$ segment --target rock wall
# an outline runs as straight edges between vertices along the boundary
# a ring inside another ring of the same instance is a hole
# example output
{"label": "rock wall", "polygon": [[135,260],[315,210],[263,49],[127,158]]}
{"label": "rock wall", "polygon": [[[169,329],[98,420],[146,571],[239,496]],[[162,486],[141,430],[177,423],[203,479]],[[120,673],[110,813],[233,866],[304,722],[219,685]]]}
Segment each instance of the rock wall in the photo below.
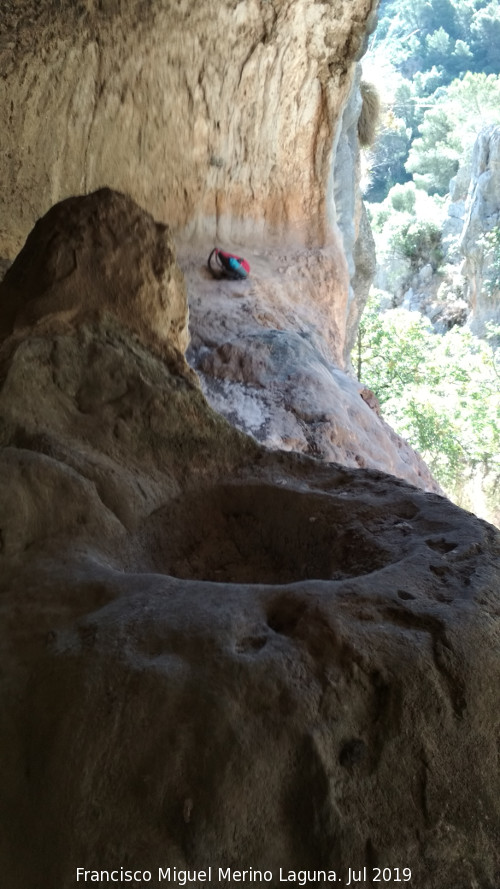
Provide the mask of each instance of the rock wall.
{"label": "rock wall", "polygon": [[345,340],[341,365],[350,368],[350,355],[355,343],[359,323],[376,271],[375,245],[365,207],[361,198],[360,184],[361,170],[358,128],[363,101],[360,86],[361,68],[358,66],[349,98],[344,110],[334,153],[334,164],[332,170],[332,202],[335,212],[335,217],[342,236],[342,242],[347,261],[349,280],[345,317]]}
{"label": "rock wall", "polygon": [[474,332],[484,335],[486,321],[500,322],[500,291],[497,279],[498,272],[491,273],[494,262],[498,267],[498,239],[489,246],[484,237],[500,227],[500,126],[489,126],[479,134],[473,150],[468,191],[464,206],[463,228],[460,239],[460,248],[465,260],[463,272],[467,282],[467,296],[471,313],[470,324]]}
{"label": "rock wall", "polygon": [[[272,880],[252,879],[255,886],[280,886],[280,872],[330,870],[343,885],[366,867],[372,885],[379,869],[390,868],[393,880],[429,889],[497,889],[500,880],[498,738],[500,705],[499,614],[500,534],[437,494],[428,494],[381,472],[330,465],[298,454],[273,453],[237,431],[209,407],[179,348],[186,322],[185,294],[168,231],[123,196],[107,191],[56,206],[38,225],[0,287],[0,642],[1,875],[7,889],[73,889],[79,867],[90,872],[85,882],[101,884],[99,870],[140,872],[128,885],[180,885],[159,871],[189,868],[194,889],[241,884],[220,875],[219,868],[270,870]],[[143,232],[141,269],[129,238],[134,226]],[[130,290],[136,312],[123,316],[122,296]],[[154,318],[160,306],[177,324],[166,328]],[[212,866],[211,884],[192,873]],[[320,876],[314,886],[332,885]]]}
{"label": "rock wall", "polygon": [[0,337],[4,338],[27,327],[49,323],[77,324],[81,320],[100,318],[105,311],[111,311],[123,326],[136,332],[146,344],[162,351],[174,349],[183,355],[189,342],[187,300],[184,279],[175,261],[173,240],[167,226],[157,223],[129,199],[108,189],[102,189],[83,200],[68,199],[55,206],[34,228],[22,251],[23,263],[14,265],[8,272],[2,286],[2,314],[0,322]]}
{"label": "rock wall", "polygon": [[[217,410],[268,446],[293,449],[352,466],[369,466],[393,473],[429,490],[438,490],[425,465],[366,404],[361,388],[339,371],[346,366],[374,269],[374,248],[359,192],[359,149],[357,127],[361,106],[357,60],[375,20],[375,0],[256,2],[161,2],[54,3],[26,1],[2,5],[0,104],[6,142],[4,178],[13,186],[0,191],[0,255],[12,258],[37,217],[61,197],[113,185],[138,200],[160,221],[168,221],[177,241],[190,295],[192,347],[188,356],[202,377],[206,395]],[[214,243],[241,251],[251,260],[252,280],[243,288],[207,280],[205,260]],[[138,228],[127,241],[140,262],[143,232]],[[54,255],[52,262],[61,265],[57,275],[69,274],[73,259]],[[237,356],[220,362],[221,350]],[[263,362],[266,373],[255,370]]]}
{"label": "rock wall", "polygon": [[302,244],[323,244],[332,239],[333,207],[327,208],[333,147],[354,72],[354,64],[375,21],[376,0],[288,0],[281,2],[250,0],[206,0],[202,3],[124,0],[57,2],[50,0],[2,2],[0,60],[0,125],[3,134],[2,181],[7,185],[0,192],[0,255],[14,256],[37,218],[63,197],[109,186],[127,193],[179,233],[249,243],[290,240]]}

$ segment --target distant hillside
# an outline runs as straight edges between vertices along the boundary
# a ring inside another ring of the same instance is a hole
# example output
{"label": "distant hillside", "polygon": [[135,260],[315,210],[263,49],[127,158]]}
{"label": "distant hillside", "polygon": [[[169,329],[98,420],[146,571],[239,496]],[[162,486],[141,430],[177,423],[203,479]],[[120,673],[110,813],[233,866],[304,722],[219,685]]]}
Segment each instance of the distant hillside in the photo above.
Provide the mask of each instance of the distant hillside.
{"label": "distant hillside", "polygon": [[371,155],[369,184],[365,196],[371,203],[384,200],[392,186],[412,180],[432,194],[446,194],[449,179],[456,173],[463,152],[471,147],[477,132],[487,124],[500,122],[499,80],[500,68],[500,0],[403,0],[382,0],[379,12],[379,23],[363,65],[366,78],[374,80],[381,90],[386,108],[379,136]]}

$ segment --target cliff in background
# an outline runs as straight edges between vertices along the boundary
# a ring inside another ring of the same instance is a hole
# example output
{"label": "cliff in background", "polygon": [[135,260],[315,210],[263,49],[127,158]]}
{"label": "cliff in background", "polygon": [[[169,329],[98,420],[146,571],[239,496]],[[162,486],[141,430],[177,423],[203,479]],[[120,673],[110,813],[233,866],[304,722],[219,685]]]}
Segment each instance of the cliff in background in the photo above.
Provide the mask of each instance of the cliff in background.
{"label": "cliff in background", "polygon": [[[470,311],[470,327],[475,332],[484,335],[487,321],[500,322],[500,283],[498,279],[499,258],[498,254],[500,222],[500,126],[490,126],[480,133],[474,146],[470,168],[462,172],[461,180],[467,179],[467,174],[470,170],[467,192],[463,207],[463,226],[460,233],[460,250],[465,259],[462,271],[467,283],[466,296]],[[487,237],[496,231],[496,237],[488,244]]]}

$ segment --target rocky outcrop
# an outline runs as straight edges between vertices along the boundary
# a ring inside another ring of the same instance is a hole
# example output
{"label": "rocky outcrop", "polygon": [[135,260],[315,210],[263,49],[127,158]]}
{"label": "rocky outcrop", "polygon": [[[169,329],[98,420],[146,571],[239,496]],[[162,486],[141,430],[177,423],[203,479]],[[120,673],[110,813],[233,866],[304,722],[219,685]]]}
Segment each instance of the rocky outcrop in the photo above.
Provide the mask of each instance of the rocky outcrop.
{"label": "rocky outcrop", "polygon": [[297,451],[355,468],[368,467],[383,470],[428,490],[440,490],[423,461],[403,439],[397,436],[363,397],[363,386],[339,369],[343,360],[339,347],[342,337],[344,308],[340,311],[335,299],[334,270],[329,251],[265,251],[247,253],[251,268],[251,277],[245,282],[214,281],[206,269],[206,257],[198,251],[180,249],[179,260],[185,275],[190,296],[190,321],[191,343],[187,356],[200,376],[204,393],[212,407],[241,429],[269,447]]}
{"label": "rocky outcrop", "polygon": [[362,315],[366,305],[376,272],[376,254],[375,243],[364,202],[360,202],[356,216],[357,228],[353,257],[354,273],[351,278],[350,297],[348,307],[346,330],[346,340],[344,352],[344,360],[347,367],[351,366],[351,353],[355,346]]}
{"label": "rocky outcrop", "polygon": [[[347,884],[350,868],[376,876],[376,868],[389,868],[394,881],[409,867],[412,882],[430,889],[497,888],[499,876],[500,787],[498,770],[500,537],[496,530],[437,495],[428,494],[380,472],[330,465],[301,455],[271,452],[239,432],[209,408],[179,349],[179,326],[153,340],[145,317],[163,296],[167,315],[176,318],[185,293],[173,261],[169,234],[122,197],[106,193],[56,207],[48,221],[79,219],[67,235],[77,254],[72,277],[37,280],[48,272],[35,248],[46,232],[44,219],[0,287],[3,340],[0,347],[0,583],[2,658],[0,744],[2,772],[0,857],[3,883],[11,889],[69,889],[77,884],[77,869],[139,872],[130,885],[164,886],[166,868],[198,870],[190,885],[206,886],[198,871],[212,867],[212,886],[228,885],[218,868],[269,870],[272,878],[253,878],[255,886],[280,885],[280,872],[330,870]],[[115,239],[126,211],[147,232],[140,270]],[[122,315],[120,297],[130,277],[138,324]],[[47,257],[69,255],[60,243]],[[86,213],[98,201],[102,213]]]}
{"label": "rocky outcrop", "polygon": [[363,134],[365,143],[370,135],[370,129],[375,128],[378,108],[365,110],[371,103],[364,99],[360,86],[361,70],[358,66],[352,90],[342,116],[342,121],[335,150],[335,161],[333,171],[333,206],[335,213],[335,220],[340,230],[349,273],[349,281],[345,317],[345,338],[341,366],[352,370],[350,356],[355,342],[360,319],[376,272],[376,260],[375,245],[365,206],[361,198],[360,180],[361,176],[360,147],[360,123],[363,118],[362,111],[365,106]]}
{"label": "rocky outcrop", "polygon": [[468,325],[476,335],[485,336],[487,321],[500,321],[500,298],[498,290],[498,234],[500,223],[500,127],[491,124],[478,135],[471,156],[464,158],[456,177],[450,182],[450,199],[447,218],[443,227],[443,244],[448,262],[447,275],[441,287],[441,299],[445,301],[444,312],[459,300]]}
{"label": "rocky outcrop", "polygon": [[83,200],[69,199],[55,206],[38,222],[23,248],[22,261],[9,269],[2,286],[2,314],[0,320],[0,337],[4,338],[32,326],[76,325],[105,317],[109,313],[125,327],[137,334],[144,343],[163,352],[175,350],[183,355],[189,342],[187,298],[183,277],[175,261],[175,248],[167,226],[157,223],[130,199],[109,189],[102,189]]}
{"label": "rocky outcrop", "polygon": [[[500,153],[500,126],[489,126],[479,134],[473,149],[470,180],[464,211],[464,223],[460,241],[460,248],[465,260],[463,272],[468,284],[468,300],[471,311],[470,327],[477,333],[484,334],[486,321],[500,321],[500,297],[498,277],[498,246],[500,242]],[[496,232],[496,238],[488,244],[488,236]]]}
{"label": "rocky outcrop", "polygon": [[[269,447],[302,452],[349,466],[381,469],[425,489],[440,490],[421,458],[372,410],[361,385],[345,375],[333,361],[341,362],[343,311],[332,298],[335,270],[331,250],[251,253],[252,276],[247,282],[214,281],[206,267],[206,255],[185,246],[179,253],[189,286],[191,309],[189,360],[200,375],[204,393],[213,407],[235,425]],[[184,278],[174,260],[174,246],[169,230],[142,211],[131,199],[105,188],[83,199],[67,199],[53,208],[34,228],[23,251],[23,263],[14,265],[4,279],[0,335],[22,337],[25,326],[61,328],[84,321],[105,319],[110,314],[176,367],[188,344],[188,311]],[[182,371],[195,377],[182,357]]]}
{"label": "rocky outcrop", "polygon": [[249,0],[199,3],[129,0],[57,4],[52,0],[5,0],[0,15],[0,127],[4,135],[4,152],[0,158],[0,176],[6,186],[0,190],[0,263],[15,256],[38,217],[63,198],[108,186],[130,195],[159,219],[169,223],[178,242],[194,241],[207,251],[217,242],[238,250],[314,248],[307,262],[311,268],[318,251],[322,251],[320,266],[313,275],[324,278],[325,264],[330,263],[328,287],[338,329],[335,353],[346,364],[372,273],[371,247],[358,186],[359,151],[357,126],[361,105],[356,62],[375,23],[377,0],[287,0],[283,3]]}
{"label": "rocky outcrop", "polygon": [[448,206],[442,229],[443,262],[439,268],[423,259],[419,269],[412,269],[409,261],[397,256],[385,256],[383,264],[378,267],[375,280],[377,286],[392,293],[397,303],[427,315],[438,332],[443,333],[452,326],[466,324],[476,335],[485,336],[486,322],[500,322],[500,307],[498,249],[500,241],[500,127],[491,124],[478,135],[471,154],[463,158],[456,176],[451,180]]}

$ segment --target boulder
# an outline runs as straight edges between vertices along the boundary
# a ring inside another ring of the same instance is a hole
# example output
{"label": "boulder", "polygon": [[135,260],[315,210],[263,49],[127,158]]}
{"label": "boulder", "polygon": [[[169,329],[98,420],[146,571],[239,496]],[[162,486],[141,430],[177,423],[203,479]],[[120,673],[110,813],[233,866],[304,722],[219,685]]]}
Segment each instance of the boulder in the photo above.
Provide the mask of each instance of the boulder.
{"label": "boulder", "polygon": [[184,280],[175,259],[175,247],[167,226],[157,223],[128,197],[108,189],[102,189],[84,199],[70,198],[56,205],[35,225],[18,259],[7,271],[2,287],[0,340],[27,327],[59,323],[73,326],[109,315],[131,330],[147,345],[173,349],[184,355],[189,340],[187,298]]}
{"label": "boulder", "polygon": [[[32,271],[33,237],[0,288],[0,320],[5,337],[0,347],[0,584],[2,657],[0,746],[2,773],[0,858],[3,884],[11,889],[69,889],[78,883],[119,881],[155,887],[181,883],[189,869],[191,886],[218,886],[244,882],[271,887],[310,879],[318,886],[352,882],[418,885],[431,889],[496,889],[500,880],[498,739],[500,703],[499,611],[500,535],[495,529],[447,501],[381,472],[327,464],[307,456],[268,450],[232,427],[209,407],[181,354],[175,329],[159,349],[149,324],[130,324],[106,275],[116,248],[112,236],[103,256],[100,224],[120,206],[136,219],[140,211],[108,193],[75,202],[73,218],[88,218],[82,208],[97,203],[103,212],[94,216],[96,260],[78,260],[74,288],[55,270],[41,294]],[[149,293],[134,304],[136,271],[130,268],[132,305],[149,307],[164,295],[167,314],[182,302],[183,282],[172,265],[161,286],[150,272],[158,240],[152,236],[140,267]],[[275,373],[256,352],[254,374]],[[154,232],[148,216],[140,224]],[[20,315],[12,301],[14,283]]]}

